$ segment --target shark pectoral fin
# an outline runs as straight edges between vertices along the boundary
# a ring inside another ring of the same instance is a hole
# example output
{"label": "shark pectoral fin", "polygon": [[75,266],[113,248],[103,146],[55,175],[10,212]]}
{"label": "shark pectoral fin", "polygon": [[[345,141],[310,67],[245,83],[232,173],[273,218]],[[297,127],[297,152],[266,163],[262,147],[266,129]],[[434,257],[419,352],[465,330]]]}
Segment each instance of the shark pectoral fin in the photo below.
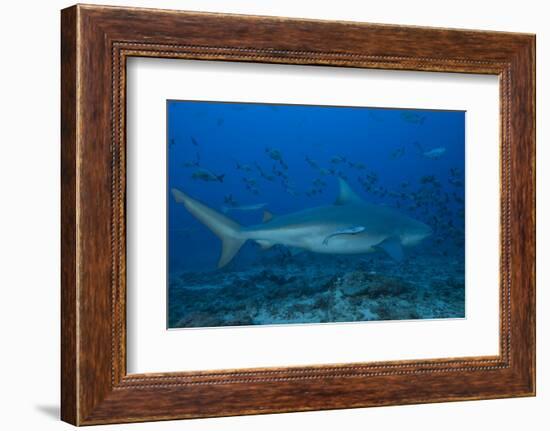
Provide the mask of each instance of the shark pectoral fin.
{"label": "shark pectoral fin", "polygon": [[266,250],[269,249],[274,246],[274,243],[264,240],[256,240],[256,243],[259,244],[262,250]]}
{"label": "shark pectoral fin", "polygon": [[399,262],[403,260],[404,256],[402,245],[398,237],[389,237],[374,247],[381,249],[387,253],[391,258]]}
{"label": "shark pectoral fin", "polygon": [[268,222],[274,218],[272,217],[274,217],[272,213],[266,210],[264,210],[263,215],[262,222],[264,223]]}

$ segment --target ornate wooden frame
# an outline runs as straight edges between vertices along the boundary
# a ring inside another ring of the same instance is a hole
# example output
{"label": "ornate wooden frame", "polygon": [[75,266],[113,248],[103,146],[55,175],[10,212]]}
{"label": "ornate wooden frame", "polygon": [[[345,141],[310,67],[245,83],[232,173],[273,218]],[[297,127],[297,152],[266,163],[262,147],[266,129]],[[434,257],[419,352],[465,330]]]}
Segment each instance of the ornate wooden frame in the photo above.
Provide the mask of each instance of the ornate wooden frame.
{"label": "ornate wooden frame", "polygon": [[[77,425],[374,406],[535,395],[535,35],[276,18],[204,13],[77,5],[62,11],[62,95],[62,376],[61,419]],[[500,355],[493,357],[468,357],[415,361],[342,364],[338,365],[127,375],[125,363],[125,96],[126,58],[136,56],[351,67],[492,74],[500,76],[501,136],[501,306]]]}

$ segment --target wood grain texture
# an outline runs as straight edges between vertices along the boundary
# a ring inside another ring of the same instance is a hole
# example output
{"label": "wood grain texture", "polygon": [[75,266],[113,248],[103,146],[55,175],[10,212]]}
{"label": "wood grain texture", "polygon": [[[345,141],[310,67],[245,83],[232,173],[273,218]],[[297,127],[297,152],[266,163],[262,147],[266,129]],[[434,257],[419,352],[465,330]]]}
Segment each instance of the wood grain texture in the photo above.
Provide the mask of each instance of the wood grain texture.
{"label": "wood grain texture", "polygon": [[[62,419],[76,425],[373,406],[535,395],[535,198],[534,85],[535,39],[533,35],[230,15],[78,5],[62,12]],[[125,247],[126,59],[133,56],[370,68],[495,74],[500,76],[501,136],[501,211],[500,354],[495,357],[442,358],[429,360],[256,369],[126,375],[125,337],[126,275]]]}
{"label": "wood grain texture", "polygon": [[61,161],[61,252],[62,257],[61,276],[62,289],[61,294],[61,365],[61,417],[65,420],[72,423],[77,422],[78,399],[77,390],[77,331],[76,264],[76,149],[76,66],[77,62],[76,39],[77,29],[76,22],[76,9],[72,8],[62,13],[61,30]]}

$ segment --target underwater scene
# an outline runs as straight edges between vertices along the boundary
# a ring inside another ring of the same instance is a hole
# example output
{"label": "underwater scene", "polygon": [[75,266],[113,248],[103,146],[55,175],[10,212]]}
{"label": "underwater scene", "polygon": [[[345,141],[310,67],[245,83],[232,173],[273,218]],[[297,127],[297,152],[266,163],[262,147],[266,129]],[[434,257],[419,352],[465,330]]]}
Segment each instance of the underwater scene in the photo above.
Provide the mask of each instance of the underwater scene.
{"label": "underwater scene", "polygon": [[168,328],[184,328],[450,318],[465,318],[465,111],[459,111],[168,100],[167,105],[167,240]]}

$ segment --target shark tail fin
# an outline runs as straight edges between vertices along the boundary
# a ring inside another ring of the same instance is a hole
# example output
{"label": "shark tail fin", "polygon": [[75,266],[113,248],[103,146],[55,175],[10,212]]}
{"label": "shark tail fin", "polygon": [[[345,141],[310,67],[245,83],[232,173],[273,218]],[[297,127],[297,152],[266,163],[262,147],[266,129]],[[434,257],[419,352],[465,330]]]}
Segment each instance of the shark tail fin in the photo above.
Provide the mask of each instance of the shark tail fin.
{"label": "shark tail fin", "polygon": [[202,223],[208,227],[213,233],[219,237],[222,242],[222,249],[220,258],[218,264],[218,268],[221,268],[229,263],[237,253],[246,240],[241,233],[241,226],[237,223],[224,215],[208,207],[202,203],[177,189],[173,188],[171,191],[175,201],[184,205],[188,211]]}

